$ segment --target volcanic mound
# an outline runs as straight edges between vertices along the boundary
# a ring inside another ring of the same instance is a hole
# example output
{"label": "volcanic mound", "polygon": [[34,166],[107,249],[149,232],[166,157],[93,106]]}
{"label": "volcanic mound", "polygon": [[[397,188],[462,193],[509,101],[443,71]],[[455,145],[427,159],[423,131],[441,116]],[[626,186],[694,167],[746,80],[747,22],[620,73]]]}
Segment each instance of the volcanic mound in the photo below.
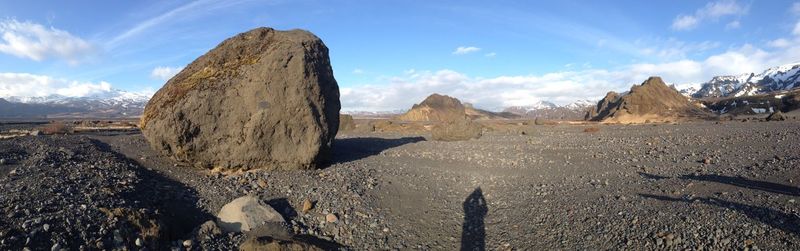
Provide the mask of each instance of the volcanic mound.
{"label": "volcanic mound", "polygon": [[614,92],[609,92],[606,97],[599,101],[596,109],[589,113],[590,120],[615,123],[628,123],[661,122],[681,120],[692,118],[707,118],[711,116],[708,112],[699,106],[693,103],[674,89],[666,85],[660,77],[651,77],[640,85],[634,85],[628,93],[624,95],[620,95]]}
{"label": "volcanic mound", "polygon": [[411,121],[433,121],[437,122],[458,121],[465,119],[498,119],[517,118],[520,116],[509,113],[496,113],[474,108],[470,103],[463,103],[457,99],[449,96],[434,93],[418,104],[413,105],[411,109],[404,114],[397,117],[398,120]]}

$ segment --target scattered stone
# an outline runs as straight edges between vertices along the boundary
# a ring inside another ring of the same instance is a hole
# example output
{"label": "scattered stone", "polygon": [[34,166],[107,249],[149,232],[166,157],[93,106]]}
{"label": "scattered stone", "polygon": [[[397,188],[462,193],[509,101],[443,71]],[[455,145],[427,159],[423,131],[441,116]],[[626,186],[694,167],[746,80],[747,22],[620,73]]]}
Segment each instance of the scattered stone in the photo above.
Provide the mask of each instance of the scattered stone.
{"label": "scattered stone", "polygon": [[218,215],[218,225],[224,232],[246,232],[267,224],[283,224],[285,221],[281,215],[271,207],[252,196],[245,196],[236,199],[229,203],[223,206]]}
{"label": "scattered stone", "polygon": [[306,198],[303,203],[302,210],[303,213],[306,214],[311,210],[313,209],[313,202],[307,198]]}
{"label": "scattered stone", "polygon": [[332,213],[330,213],[326,215],[326,221],[329,223],[334,223],[338,221],[338,217],[334,214]]}

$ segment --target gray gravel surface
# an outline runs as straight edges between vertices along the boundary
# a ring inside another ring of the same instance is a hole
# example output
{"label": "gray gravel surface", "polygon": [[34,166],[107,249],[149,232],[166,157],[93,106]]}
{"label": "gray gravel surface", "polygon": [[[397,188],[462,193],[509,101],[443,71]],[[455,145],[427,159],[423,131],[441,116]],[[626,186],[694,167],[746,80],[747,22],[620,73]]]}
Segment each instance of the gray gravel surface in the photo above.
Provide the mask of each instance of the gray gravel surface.
{"label": "gray gravel surface", "polygon": [[[139,133],[126,134],[25,137],[0,142],[0,156],[12,164],[0,165],[0,182],[6,189],[0,192],[0,249],[22,249],[27,238],[31,238],[30,247],[93,247],[97,239],[113,246],[112,226],[104,236],[99,226],[110,225],[108,217],[94,207],[116,207],[148,210],[147,217],[158,219],[171,229],[160,247],[169,247],[191,238],[194,249],[232,250],[245,238],[236,234],[207,237],[193,233],[227,202],[245,194],[255,194],[282,213],[294,234],[311,236],[357,250],[406,249],[454,250],[459,248],[500,250],[589,249],[797,250],[800,246],[800,212],[798,208],[800,165],[800,123],[794,121],[768,122],[689,123],[676,125],[598,125],[599,133],[584,133],[585,126],[534,126],[523,135],[507,132],[489,132],[477,140],[449,142],[425,141],[425,135],[351,133],[339,135],[335,144],[335,164],[320,170],[223,174],[184,166],[153,153]],[[170,222],[165,220],[174,207],[187,210],[190,219]],[[135,250],[135,230],[124,242]],[[314,202],[308,213],[302,210],[305,199]],[[101,187],[118,189],[103,198]],[[66,218],[83,224],[65,224]],[[163,186],[163,190],[140,187]],[[42,231],[43,225],[49,224],[49,232]],[[158,206],[172,200],[172,206]],[[332,213],[336,221],[327,220]]]}

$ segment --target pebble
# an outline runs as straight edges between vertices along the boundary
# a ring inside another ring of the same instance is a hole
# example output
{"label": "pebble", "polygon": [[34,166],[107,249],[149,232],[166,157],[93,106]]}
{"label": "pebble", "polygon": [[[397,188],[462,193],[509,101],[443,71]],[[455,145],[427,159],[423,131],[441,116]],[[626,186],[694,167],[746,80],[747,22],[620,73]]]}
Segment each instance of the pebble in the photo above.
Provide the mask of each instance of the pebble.
{"label": "pebble", "polygon": [[313,203],[307,198],[306,198],[303,203],[302,213],[308,213],[312,208],[313,210]]}
{"label": "pebble", "polygon": [[5,165],[7,162],[7,160],[3,158],[4,159],[0,159],[0,165]]}
{"label": "pebble", "polygon": [[139,247],[142,247],[144,243],[143,242],[141,238],[137,238],[135,241],[135,245]]}
{"label": "pebble", "polygon": [[43,226],[43,230],[46,232],[48,232],[50,228],[50,225],[48,224],[44,224]]}
{"label": "pebble", "polygon": [[184,240],[186,241],[182,241],[184,242],[182,243],[184,247],[191,247],[193,245],[193,241],[191,240]]}
{"label": "pebble", "polygon": [[334,223],[338,221],[338,217],[335,215],[331,213],[330,213],[326,215],[326,221],[330,223]]}

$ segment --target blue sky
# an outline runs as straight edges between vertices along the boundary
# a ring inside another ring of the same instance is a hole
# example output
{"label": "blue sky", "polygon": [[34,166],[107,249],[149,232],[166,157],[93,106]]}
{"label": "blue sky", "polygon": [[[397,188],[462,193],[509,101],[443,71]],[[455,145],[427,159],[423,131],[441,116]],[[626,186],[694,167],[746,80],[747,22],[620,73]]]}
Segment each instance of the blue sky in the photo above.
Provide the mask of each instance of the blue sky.
{"label": "blue sky", "polygon": [[344,110],[389,110],[406,108],[433,92],[448,94],[494,111],[510,105],[528,105],[542,100],[565,104],[580,99],[596,99],[611,90],[621,91],[651,75],[659,75],[681,87],[699,84],[713,76],[761,71],[768,67],[800,61],[800,3],[788,1],[461,1],[317,1],[198,0],[194,1],[3,1],[0,6],[0,96],[33,96],[55,94],[74,96],[90,95],[113,88],[136,92],[150,93],[160,88],[171,75],[228,37],[261,26],[283,29],[304,28],[320,36],[330,49],[332,64],[342,92]]}

